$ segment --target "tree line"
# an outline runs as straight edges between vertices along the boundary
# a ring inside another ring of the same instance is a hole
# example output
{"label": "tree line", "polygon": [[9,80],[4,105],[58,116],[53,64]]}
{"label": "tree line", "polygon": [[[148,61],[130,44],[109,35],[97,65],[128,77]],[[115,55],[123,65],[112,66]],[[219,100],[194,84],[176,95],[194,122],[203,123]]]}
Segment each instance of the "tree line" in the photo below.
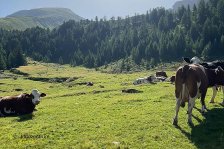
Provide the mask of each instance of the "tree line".
{"label": "tree line", "polygon": [[206,4],[205,0],[201,0],[199,4],[191,9],[188,7],[180,7],[177,11],[167,10],[164,8],[156,8],[148,11],[144,14],[124,18],[118,17],[113,17],[108,20],[106,18],[91,20],[83,20],[79,22],[71,21],[65,22],[59,27],[51,30],[38,27],[27,29],[24,31],[10,31],[0,30],[0,69],[14,67],[22,65],[26,63],[24,56],[27,56],[39,61],[60,63],[63,64],[70,64],[73,66],[82,65],[90,68],[97,67],[117,61],[121,59],[126,59],[131,58],[136,64],[140,65],[145,62],[149,68],[159,63],[164,62],[179,61],[184,56],[192,56],[196,55],[205,59],[222,58],[224,51],[224,0],[210,0]]}

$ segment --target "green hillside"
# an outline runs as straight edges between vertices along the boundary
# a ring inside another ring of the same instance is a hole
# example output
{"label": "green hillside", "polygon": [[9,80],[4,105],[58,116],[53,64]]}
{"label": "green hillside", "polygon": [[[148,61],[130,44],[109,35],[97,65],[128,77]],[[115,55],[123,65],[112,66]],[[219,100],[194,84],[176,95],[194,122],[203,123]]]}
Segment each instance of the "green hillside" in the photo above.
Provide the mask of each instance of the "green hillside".
{"label": "green hillside", "polygon": [[[0,139],[1,149],[22,149],[26,148],[31,149],[38,149],[42,148],[53,149],[97,149],[101,148],[106,149],[201,149],[224,149],[224,143],[223,139],[224,129],[224,123],[223,119],[224,115],[223,108],[219,103],[223,94],[219,92],[216,98],[216,103],[212,104],[208,103],[212,95],[212,89],[209,89],[206,98],[206,103],[209,110],[203,115],[200,112],[201,105],[199,99],[196,100],[196,104],[193,110],[193,120],[194,126],[190,127],[187,123],[187,106],[180,109],[179,116],[179,127],[173,127],[172,122],[175,112],[174,86],[169,82],[159,82],[156,84],[143,84],[134,86],[132,83],[136,78],[147,76],[156,72],[152,71],[144,71],[128,74],[113,74],[101,73],[92,69],[88,69],[80,67],[71,67],[67,65],[60,65],[48,63],[42,63],[30,61],[27,66],[24,66],[17,69],[21,72],[29,74],[29,77],[13,74],[7,71],[0,75],[1,96],[16,95],[23,93],[30,93],[33,87],[47,94],[36,107],[36,111],[32,114],[10,117],[1,117],[0,120],[1,125],[0,130],[1,134]],[[121,92],[125,89],[135,89],[142,92],[130,94]],[[55,81],[65,78],[71,78],[66,81],[60,83]],[[85,82],[93,82],[94,86],[86,86]],[[167,75],[170,76],[176,72],[167,70]],[[33,81],[37,79],[40,81]]]}
{"label": "green hillside", "polygon": [[64,22],[70,20],[80,21],[83,18],[79,16],[74,13],[69,9],[65,8],[38,8],[40,9],[23,10],[19,11],[8,16],[0,19],[0,28],[9,29],[7,30],[13,29],[24,30],[27,28],[29,28],[37,26],[45,28],[49,28],[51,29],[56,27],[60,25]]}

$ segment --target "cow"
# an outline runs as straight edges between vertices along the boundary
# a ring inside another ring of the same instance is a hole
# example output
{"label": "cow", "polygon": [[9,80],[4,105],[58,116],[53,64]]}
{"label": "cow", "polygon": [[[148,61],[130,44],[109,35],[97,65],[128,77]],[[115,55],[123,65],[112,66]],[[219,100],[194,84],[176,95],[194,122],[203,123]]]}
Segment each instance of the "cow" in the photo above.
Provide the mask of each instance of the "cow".
{"label": "cow", "polygon": [[169,80],[172,84],[175,82],[175,75],[174,75],[170,77]]}
{"label": "cow", "polygon": [[224,70],[220,67],[219,67],[215,69],[208,69],[200,65],[196,64],[191,64],[189,65],[184,65],[183,67],[179,67],[176,73],[175,80],[175,86],[176,106],[176,114],[173,121],[173,125],[177,125],[178,121],[178,114],[180,106],[184,106],[185,102],[188,102],[188,122],[191,126],[193,124],[192,121],[192,110],[194,106],[196,98],[200,98],[201,96],[202,112],[204,112],[206,108],[205,102],[205,98],[208,86],[212,84],[208,79],[212,78],[218,83],[223,82],[224,80]]}
{"label": "cow", "polygon": [[29,114],[33,112],[37,104],[38,105],[40,103],[41,97],[45,97],[47,95],[44,93],[40,93],[37,89],[33,89],[31,92],[31,94],[24,93],[17,96],[10,96],[0,97],[0,116],[5,116],[20,115]]}
{"label": "cow", "polygon": [[[211,69],[216,69],[219,65],[223,70],[224,68],[224,61],[216,60],[217,61],[208,62],[204,62],[199,58],[195,56],[195,57],[192,58],[192,59],[185,57],[182,59],[186,62],[190,64],[199,64],[206,68]],[[212,87],[213,91],[213,93],[212,97],[210,101],[210,103],[214,103],[214,100],[217,93],[217,86],[222,86],[223,96],[223,100],[221,104],[224,105],[224,82],[220,82],[222,83],[217,84],[219,83],[215,83],[214,86],[209,86]],[[211,82],[213,82],[214,81],[212,77],[210,81]]]}
{"label": "cow", "polygon": [[152,75],[147,77],[141,78],[136,79],[133,83],[135,85],[147,83],[145,84],[149,83],[152,83],[160,81],[156,78],[158,77],[156,77]]}
{"label": "cow", "polygon": [[133,83],[135,85],[146,83],[149,83],[148,79],[145,77],[144,78],[140,78],[136,79]]}
{"label": "cow", "polygon": [[156,77],[163,77],[167,78],[167,76],[166,72],[162,71],[158,71],[157,73],[156,71]]}

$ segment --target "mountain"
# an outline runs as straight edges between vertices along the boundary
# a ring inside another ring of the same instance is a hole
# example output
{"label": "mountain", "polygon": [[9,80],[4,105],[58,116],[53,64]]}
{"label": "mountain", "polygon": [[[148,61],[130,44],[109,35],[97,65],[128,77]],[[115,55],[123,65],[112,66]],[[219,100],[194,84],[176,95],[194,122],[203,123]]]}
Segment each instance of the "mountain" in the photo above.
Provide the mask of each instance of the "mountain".
{"label": "mountain", "polygon": [[[190,8],[193,8],[194,4],[196,5],[201,1],[199,0],[180,0],[182,1],[177,1],[173,6],[173,8],[174,10],[178,10],[179,7],[183,6],[187,7],[189,4]],[[206,3],[208,0],[205,0]]]}
{"label": "mountain", "polygon": [[65,8],[37,8],[39,9],[23,10],[19,11],[7,16],[4,18],[0,18],[0,28],[3,28],[9,30],[13,29],[24,30],[27,28],[29,28],[37,26],[44,28],[49,28],[51,29],[56,27],[62,24],[66,21],[71,20],[79,21],[84,19],[73,12],[69,9]]}

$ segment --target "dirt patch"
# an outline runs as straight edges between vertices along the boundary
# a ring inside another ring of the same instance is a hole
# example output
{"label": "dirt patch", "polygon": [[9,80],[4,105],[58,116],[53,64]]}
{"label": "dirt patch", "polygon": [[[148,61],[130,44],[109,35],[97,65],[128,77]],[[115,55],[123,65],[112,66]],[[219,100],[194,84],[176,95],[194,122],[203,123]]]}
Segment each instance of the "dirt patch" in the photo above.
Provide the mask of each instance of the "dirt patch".
{"label": "dirt patch", "polygon": [[16,80],[18,77],[18,75],[10,74],[0,74],[0,79],[9,79],[10,78]]}
{"label": "dirt patch", "polygon": [[57,97],[65,97],[74,96],[85,95],[87,93],[83,92],[79,92],[77,93],[72,93],[59,96]]}
{"label": "dirt patch", "polygon": [[9,70],[11,71],[10,72],[14,74],[25,76],[29,76],[29,74],[21,71],[15,68],[13,68]]}
{"label": "dirt patch", "polygon": [[17,88],[13,90],[17,91],[23,91],[23,89]]}
{"label": "dirt patch", "polygon": [[115,90],[93,90],[92,93],[95,94],[104,93],[108,92],[117,91]]}
{"label": "dirt patch", "polygon": [[72,82],[78,79],[78,77],[70,77],[72,78],[68,78],[65,82],[67,83]]}
{"label": "dirt patch", "polygon": [[35,77],[28,77],[27,79],[34,81],[46,82],[53,83],[60,83],[64,82],[70,78],[68,77],[61,77],[49,78]]}
{"label": "dirt patch", "polygon": [[144,91],[140,91],[135,89],[125,89],[121,91],[123,92],[121,93],[142,93]]}
{"label": "dirt patch", "polygon": [[5,92],[7,91],[1,90],[0,91],[1,92]]}

